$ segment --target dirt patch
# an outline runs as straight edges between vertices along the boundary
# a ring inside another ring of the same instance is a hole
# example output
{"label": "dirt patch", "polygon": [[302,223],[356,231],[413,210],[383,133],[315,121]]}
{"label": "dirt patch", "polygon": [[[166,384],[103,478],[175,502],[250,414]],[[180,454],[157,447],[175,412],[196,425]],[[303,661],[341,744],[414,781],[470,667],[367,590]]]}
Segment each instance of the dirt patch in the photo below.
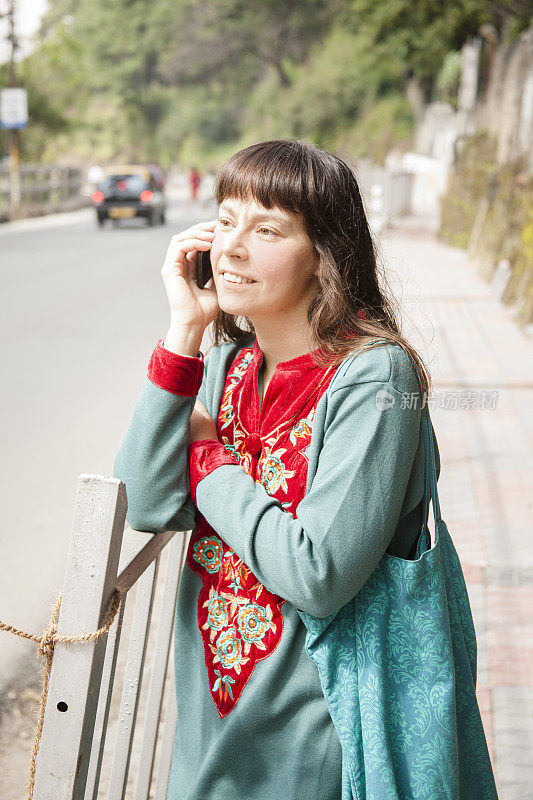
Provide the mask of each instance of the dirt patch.
{"label": "dirt patch", "polygon": [[42,675],[38,655],[21,662],[16,677],[9,682],[0,696],[0,773],[2,777],[2,785],[1,800],[21,800],[26,797],[30,759],[38,716],[38,712],[42,686]]}

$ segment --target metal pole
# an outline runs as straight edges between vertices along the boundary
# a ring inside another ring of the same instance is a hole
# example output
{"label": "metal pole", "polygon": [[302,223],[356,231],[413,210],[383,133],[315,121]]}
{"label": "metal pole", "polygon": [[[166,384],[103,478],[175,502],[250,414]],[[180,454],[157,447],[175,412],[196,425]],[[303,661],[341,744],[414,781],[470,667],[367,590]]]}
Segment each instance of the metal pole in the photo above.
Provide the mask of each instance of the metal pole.
{"label": "metal pole", "polygon": [[[10,199],[11,219],[15,218],[19,215],[21,203],[19,162],[19,133],[18,129],[10,129],[9,134],[10,178]],[[17,87],[17,83],[15,73],[15,52],[18,46],[15,34],[15,0],[9,0],[7,16],[9,21],[9,28],[8,39],[11,43],[8,83],[9,87],[13,88]]]}

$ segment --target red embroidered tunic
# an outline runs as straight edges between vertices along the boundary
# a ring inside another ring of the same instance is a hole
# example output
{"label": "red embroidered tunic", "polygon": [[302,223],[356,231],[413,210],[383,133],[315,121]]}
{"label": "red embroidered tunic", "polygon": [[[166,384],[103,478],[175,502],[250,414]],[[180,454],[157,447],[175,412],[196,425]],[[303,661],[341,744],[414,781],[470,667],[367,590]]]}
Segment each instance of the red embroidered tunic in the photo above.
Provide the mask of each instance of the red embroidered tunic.
{"label": "red embroidered tunic", "polygon": [[[263,405],[259,403],[258,371],[263,355],[255,339],[253,347],[241,350],[228,372],[217,421],[219,441],[201,440],[190,445],[190,492],[194,500],[197,483],[209,472],[221,464],[238,463],[273,496],[277,497],[282,507],[293,514],[305,491],[308,461],[305,451],[310,442],[313,419],[317,403],[333,377],[334,367],[317,367],[309,353],[279,364],[266,390]],[[187,558],[187,565],[201,577],[202,586],[198,600],[198,625],[205,649],[206,675],[218,713],[222,718],[235,707],[258,662],[269,657],[276,650],[283,633],[282,598],[270,592],[212,528],[198,511],[195,530],[191,538]]]}

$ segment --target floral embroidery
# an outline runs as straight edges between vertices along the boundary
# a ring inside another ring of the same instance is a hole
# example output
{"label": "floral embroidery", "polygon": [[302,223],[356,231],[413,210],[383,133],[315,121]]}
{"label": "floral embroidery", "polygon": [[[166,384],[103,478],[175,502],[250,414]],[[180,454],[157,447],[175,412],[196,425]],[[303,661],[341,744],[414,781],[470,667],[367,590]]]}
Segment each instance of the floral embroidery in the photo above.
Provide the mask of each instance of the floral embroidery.
{"label": "floral embroidery", "polygon": [[291,444],[296,445],[299,439],[309,442],[311,437],[314,414],[316,407],[314,407],[309,414],[307,418],[301,418],[291,430],[289,434],[289,437]]}
{"label": "floral embroidery", "polygon": [[248,366],[253,358],[253,354],[251,350],[246,350],[241,360],[236,363],[226,377],[226,384],[222,396],[219,414],[219,425],[221,430],[227,427],[234,419],[234,407],[230,401],[234,390],[242,380]]}
{"label": "floral embroidery", "polygon": [[288,490],[287,480],[295,475],[295,471],[286,470],[285,466],[280,457],[287,452],[287,448],[281,448],[275,451],[272,451],[263,459],[261,469],[261,482],[269,494],[273,494],[281,487],[286,494]]}
{"label": "floral embroidery", "polygon": [[242,590],[244,584],[250,571],[242,561],[232,550],[228,550],[223,557],[226,559],[224,566],[224,578],[233,590],[236,595],[239,590]]}
{"label": "floral embroidery", "polygon": [[216,536],[202,538],[194,546],[194,559],[204,567],[210,573],[218,572],[220,568],[223,548],[223,542]]}
{"label": "floral embroidery", "polygon": [[245,438],[244,432],[236,430],[231,440],[227,435],[221,435],[220,439],[225,448],[230,454],[234,456],[237,462],[246,455],[245,454],[244,446]]}
{"label": "floral embroidery", "polygon": [[262,649],[265,649],[261,641],[271,625],[272,612],[269,606],[265,609],[254,603],[249,603],[240,609],[238,616],[238,625],[241,636],[246,643],[245,647],[247,653],[252,642]]}
{"label": "floral embroidery", "polygon": [[[187,565],[199,574],[202,582],[198,600],[198,623],[204,646],[204,655],[213,699],[221,719],[234,708],[257,662],[275,650],[283,632],[283,618],[280,607],[285,601],[265,588],[256,578],[253,573],[232,549],[224,545],[222,558],[216,570],[208,569],[211,565],[206,553],[212,546],[213,539],[223,544],[202,515],[198,512],[187,555]],[[227,681],[231,676],[231,688]],[[201,548],[195,549],[202,542]]]}
{"label": "floral embroidery", "polygon": [[243,664],[247,663],[248,659],[242,657],[241,646],[241,641],[238,637],[237,632],[233,627],[219,634],[216,644],[216,648],[211,645],[211,649],[214,655],[213,663],[221,662],[223,667],[228,668],[234,668],[239,675]]}
{"label": "floral embroidery", "polygon": [[[218,676],[212,689],[214,693],[218,688],[219,692],[219,697],[220,701],[227,698],[228,694],[233,700],[233,696],[231,688],[231,684],[235,683],[235,680],[228,675],[222,676],[220,670],[214,670],[214,673]],[[224,699],[223,697],[223,693],[222,686],[224,686]]]}
{"label": "floral embroidery", "polygon": [[219,417],[221,430],[226,427],[233,421],[234,417],[234,410],[232,405],[228,404],[223,407],[221,407]]}
{"label": "floral embroidery", "polygon": [[236,462],[239,462],[239,453],[234,445],[226,444],[225,448],[228,453],[233,456]]}
{"label": "floral embroidery", "polygon": [[[282,637],[284,624],[281,608],[286,601],[266,588],[237,554],[213,530],[201,513],[197,511],[196,522],[187,553],[187,565],[201,577],[202,584],[198,599],[198,626],[204,647],[204,654],[211,695],[221,719],[234,709],[258,662],[270,656],[276,649]],[[321,391],[308,403],[309,386],[314,386],[322,373],[311,370],[303,375],[299,386],[301,401],[301,416],[294,424],[288,425],[281,420],[277,428],[262,436],[262,453],[254,455],[246,451],[246,436],[254,431],[253,422],[239,420],[239,413],[250,413],[249,398],[253,396],[251,380],[257,380],[256,370],[249,368],[253,360],[253,348],[245,348],[238,354],[228,373],[218,416],[219,440],[240,466],[271,495],[276,497],[286,511],[295,515],[297,506],[305,492],[307,458],[302,452],[309,445],[316,406],[329,381],[324,381]]]}
{"label": "floral embroidery", "polygon": [[226,601],[221,597],[217,595],[212,600],[208,601],[208,614],[207,623],[210,628],[214,630],[222,630],[228,622],[228,614]]}

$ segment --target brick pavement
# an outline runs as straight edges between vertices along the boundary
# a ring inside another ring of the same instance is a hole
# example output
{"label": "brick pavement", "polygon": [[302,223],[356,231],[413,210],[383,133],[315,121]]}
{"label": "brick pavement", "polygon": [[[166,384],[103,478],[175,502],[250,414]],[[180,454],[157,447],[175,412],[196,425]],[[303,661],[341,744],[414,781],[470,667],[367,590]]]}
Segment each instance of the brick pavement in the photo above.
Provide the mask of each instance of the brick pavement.
{"label": "brick pavement", "polygon": [[514,323],[511,310],[499,303],[489,283],[482,279],[464,251],[441,244],[423,223],[412,218],[385,232],[382,241],[383,262],[392,288],[404,311],[404,332],[426,360],[433,382],[433,401],[430,394],[430,410],[441,453],[442,471],[438,484],[441,510],[460,558],[468,589],[478,642],[477,695],[495,774],[500,800],[533,800],[533,548],[530,543],[533,497],[533,340]]}

